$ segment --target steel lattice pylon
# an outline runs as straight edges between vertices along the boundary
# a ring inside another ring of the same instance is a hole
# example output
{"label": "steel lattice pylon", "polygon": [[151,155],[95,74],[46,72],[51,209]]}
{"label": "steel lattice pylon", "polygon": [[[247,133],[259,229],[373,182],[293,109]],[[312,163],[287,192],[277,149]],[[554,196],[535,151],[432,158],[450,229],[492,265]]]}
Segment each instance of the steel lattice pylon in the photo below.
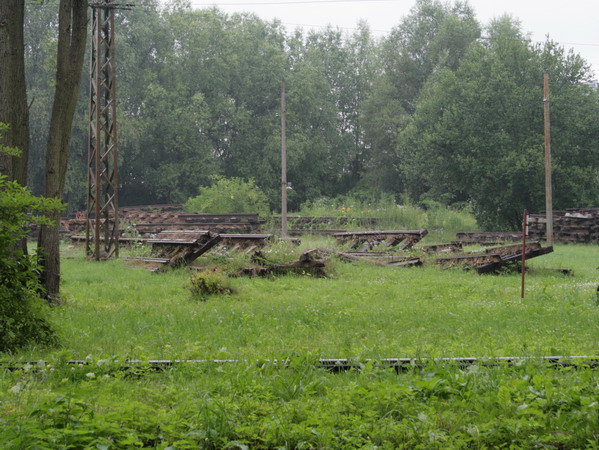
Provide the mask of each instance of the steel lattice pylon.
{"label": "steel lattice pylon", "polygon": [[115,43],[114,12],[116,8],[123,7],[108,0],[92,3],[92,33],[90,79],[89,133],[88,152],[88,191],[86,233],[86,255],[96,260],[114,257],[118,257],[119,247],[118,181],[117,138],[115,68]]}

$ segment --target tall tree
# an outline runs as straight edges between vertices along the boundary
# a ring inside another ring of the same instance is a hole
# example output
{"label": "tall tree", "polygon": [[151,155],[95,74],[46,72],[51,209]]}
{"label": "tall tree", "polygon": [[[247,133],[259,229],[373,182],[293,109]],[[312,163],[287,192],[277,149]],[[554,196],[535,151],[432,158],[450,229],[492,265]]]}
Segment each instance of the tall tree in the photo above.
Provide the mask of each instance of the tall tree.
{"label": "tall tree", "polygon": [[401,155],[398,151],[400,132],[409,124],[422,89],[430,77],[441,69],[456,70],[469,47],[480,35],[481,29],[469,4],[458,1],[445,3],[437,0],[417,0],[409,15],[404,18],[382,42],[379,48],[380,54],[379,71],[373,78],[373,87],[365,99],[362,111],[365,143],[369,151],[364,182],[368,186],[400,194],[404,188],[405,180],[399,169]]}
{"label": "tall tree", "polygon": [[24,0],[1,0],[0,5],[0,121],[8,125],[9,129],[4,135],[0,135],[0,145],[20,149],[21,156],[10,156],[0,152],[0,172],[23,185],[27,185],[27,162],[29,146],[28,113],[25,77],[24,48]]}
{"label": "tall tree", "polygon": [[443,66],[455,70],[470,44],[479,37],[481,31],[472,9],[468,4],[457,1],[452,4],[443,3],[438,0],[418,0],[412,10],[390,34],[382,45],[384,71],[396,88],[396,96],[401,102],[401,106],[410,114],[414,112],[415,104],[422,87],[433,72]]}
{"label": "tall tree", "polygon": [[34,194],[39,195],[43,194],[45,173],[45,157],[47,142],[48,127],[52,105],[54,80],[56,73],[55,63],[58,29],[58,0],[46,0],[45,4],[26,2],[24,27],[25,41],[25,64],[27,88],[27,94],[30,103],[29,114],[30,119],[29,124],[30,139],[28,173],[28,186]]}
{"label": "tall tree", "polygon": [[[64,191],[68,162],[72,125],[78,97],[87,36],[87,15],[88,5],[86,0],[61,0],[59,7],[59,29],[57,55],[56,86],[52,111],[46,158],[46,176],[44,197],[62,199]],[[59,292],[60,272],[59,237],[59,213],[55,213],[52,218],[56,227],[41,227],[38,245],[42,270],[42,279],[48,300],[55,300]]]}
{"label": "tall tree", "polygon": [[516,229],[521,223],[522,209],[537,210],[543,209],[543,72],[549,72],[552,83],[552,129],[556,137],[553,149],[553,162],[555,186],[554,204],[557,208],[597,205],[599,188],[598,183],[599,156],[596,150],[599,136],[599,96],[581,82],[588,78],[588,67],[577,57],[565,55],[550,42],[543,46],[533,46],[515,21],[507,16],[491,22],[486,41],[472,45],[456,72],[443,69],[429,80],[420,97],[412,122],[401,135],[401,166],[408,190],[414,200],[470,201],[479,224],[489,229]]}

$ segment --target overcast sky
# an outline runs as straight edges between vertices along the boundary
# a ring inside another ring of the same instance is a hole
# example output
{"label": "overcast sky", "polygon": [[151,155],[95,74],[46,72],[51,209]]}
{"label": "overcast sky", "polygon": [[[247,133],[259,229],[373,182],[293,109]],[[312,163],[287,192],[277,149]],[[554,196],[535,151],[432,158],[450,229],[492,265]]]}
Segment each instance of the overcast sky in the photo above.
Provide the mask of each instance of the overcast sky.
{"label": "overcast sky", "polygon": [[[414,6],[416,0],[215,0],[189,0],[193,7],[198,8],[216,6],[228,13],[249,11],[266,20],[278,19],[290,30],[299,26],[306,29],[313,28],[318,29],[330,24],[351,31],[360,20],[366,20],[375,36],[382,36],[389,32]],[[520,20],[524,31],[535,41],[544,41],[546,35],[583,56],[593,67],[599,73],[599,0],[470,0],[469,4],[474,8],[478,20],[484,25],[491,19],[507,13]]]}

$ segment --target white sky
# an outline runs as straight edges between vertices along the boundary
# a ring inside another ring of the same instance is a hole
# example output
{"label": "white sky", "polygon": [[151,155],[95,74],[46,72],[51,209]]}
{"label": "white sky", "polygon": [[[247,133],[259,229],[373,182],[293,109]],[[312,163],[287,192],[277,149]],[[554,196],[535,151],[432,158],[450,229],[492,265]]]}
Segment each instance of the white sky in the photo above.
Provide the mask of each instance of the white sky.
{"label": "white sky", "polygon": [[[215,6],[228,13],[251,11],[265,20],[279,19],[290,31],[298,26],[306,29],[313,28],[318,29],[328,24],[352,31],[360,20],[366,20],[375,36],[383,36],[399,23],[415,4],[414,0],[189,0],[192,6],[196,8]],[[492,18],[508,13],[521,21],[523,30],[534,41],[544,41],[547,34],[567,49],[572,48],[591,64],[599,74],[599,0],[469,0],[469,4],[475,9],[477,19],[485,26]]]}

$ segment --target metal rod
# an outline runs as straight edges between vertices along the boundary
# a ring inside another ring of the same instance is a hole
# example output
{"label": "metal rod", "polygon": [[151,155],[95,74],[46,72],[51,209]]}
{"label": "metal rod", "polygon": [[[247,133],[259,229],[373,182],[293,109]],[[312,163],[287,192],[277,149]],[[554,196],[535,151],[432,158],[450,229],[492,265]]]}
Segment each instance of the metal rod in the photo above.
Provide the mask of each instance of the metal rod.
{"label": "metal rod", "polygon": [[521,271],[521,298],[524,298],[525,288],[525,274],[526,266],[525,268],[526,254],[526,241],[527,231],[528,213],[526,208],[523,213],[523,224],[522,231],[523,229],[522,238],[522,248]]}
{"label": "metal rod", "polygon": [[547,245],[553,245],[554,241],[553,230],[553,212],[552,189],[552,176],[551,147],[550,120],[550,104],[549,77],[546,72],[544,75],[544,126],[545,148],[545,189],[546,211],[546,237]]}
{"label": "metal rod", "polygon": [[286,124],[286,97],[285,82],[281,82],[281,87],[281,233],[282,237],[287,237],[287,164],[286,157],[287,159]]}

